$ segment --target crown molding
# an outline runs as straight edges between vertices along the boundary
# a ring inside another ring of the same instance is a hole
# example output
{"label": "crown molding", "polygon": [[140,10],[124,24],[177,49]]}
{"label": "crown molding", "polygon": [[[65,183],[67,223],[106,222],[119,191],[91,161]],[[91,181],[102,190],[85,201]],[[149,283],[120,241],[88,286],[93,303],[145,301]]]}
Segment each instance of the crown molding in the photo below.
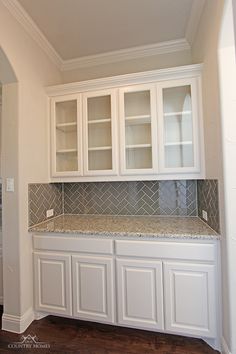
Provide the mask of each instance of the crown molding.
{"label": "crown molding", "polygon": [[61,70],[64,71],[72,70],[81,68],[107,64],[128,60],[136,59],[151,56],[180,51],[186,50],[190,50],[190,46],[186,39],[179,39],[177,40],[161,42],[156,44],[134,47],[129,48],[115,51],[107,52],[101,54],[86,56],[69,60],[65,60],[62,65]]}
{"label": "crown molding", "polygon": [[188,43],[191,45],[193,44],[198,28],[198,25],[203,11],[204,5],[205,7],[206,0],[194,0],[192,6],[186,29],[185,37]]}
{"label": "crown molding", "polygon": [[173,79],[187,78],[195,76],[200,76],[202,71],[203,64],[196,64],[192,65],[189,65],[149,71],[127,74],[103,78],[89,80],[78,82],[73,82],[71,83],[47,87],[46,92],[49,97],[54,97],[60,95],[64,95],[76,93],[116,87],[121,87],[125,85],[131,85],[149,83],[166,80]]}
{"label": "crown molding", "polygon": [[60,70],[63,64],[63,61],[59,55],[52,46],[43,34],[35,23],[23,8],[17,0],[1,0],[2,2],[9,11],[14,17],[24,28],[27,32],[35,41],[48,56],[56,66],[57,66]]}
{"label": "crown molding", "polygon": [[[88,67],[90,67],[124,61],[129,60],[133,60],[141,58],[170,53],[192,49],[191,48],[188,41],[184,38],[176,40],[167,41],[149,45],[128,48],[115,51],[107,52],[95,55],[91,55],[67,60],[63,60],[50,43],[32,19],[27,13],[17,0],[0,0],[14,17],[24,28],[28,33],[61,71],[66,71]],[[193,28],[195,28],[198,22],[199,18],[193,14],[195,11],[199,12],[200,6],[196,4],[206,2],[204,0],[195,0],[192,9],[190,17],[196,18],[198,19],[189,21],[189,28],[187,31],[189,35],[194,32]],[[196,24],[190,26],[192,22]]]}

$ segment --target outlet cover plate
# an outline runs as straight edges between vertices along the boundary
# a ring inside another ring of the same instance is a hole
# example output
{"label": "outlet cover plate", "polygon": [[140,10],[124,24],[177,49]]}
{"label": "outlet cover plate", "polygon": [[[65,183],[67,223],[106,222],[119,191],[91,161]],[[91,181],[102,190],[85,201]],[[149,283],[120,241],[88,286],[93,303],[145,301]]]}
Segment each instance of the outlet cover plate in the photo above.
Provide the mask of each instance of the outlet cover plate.
{"label": "outlet cover plate", "polygon": [[208,221],[208,215],[206,211],[204,210],[202,210],[202,218],[206,221]]}
{"label": "outlet cover plate", "polygon": [[46,215],[47,218],[52,217],[54,214],[54,209],[49,209],[51,210],[47,210]]}

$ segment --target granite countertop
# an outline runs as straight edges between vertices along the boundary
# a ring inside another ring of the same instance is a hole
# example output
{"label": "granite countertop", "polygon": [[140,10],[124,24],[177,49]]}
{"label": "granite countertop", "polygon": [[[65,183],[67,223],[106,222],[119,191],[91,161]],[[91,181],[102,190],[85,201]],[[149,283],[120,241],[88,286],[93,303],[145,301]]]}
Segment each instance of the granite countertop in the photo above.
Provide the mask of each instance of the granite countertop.
{"label": "granite countertop", "polygon": [[199,218],[197,217],[174,217],[152,216],[119,216],[97,215],[75,215],[70,214],[66,215],[61,215],[31,227],[29,230],[30,232],[49,233],[66,233],[82,235],[108,236],[125,237],[138,237],[165,238],[210,239],[219,239],[219,235]]}

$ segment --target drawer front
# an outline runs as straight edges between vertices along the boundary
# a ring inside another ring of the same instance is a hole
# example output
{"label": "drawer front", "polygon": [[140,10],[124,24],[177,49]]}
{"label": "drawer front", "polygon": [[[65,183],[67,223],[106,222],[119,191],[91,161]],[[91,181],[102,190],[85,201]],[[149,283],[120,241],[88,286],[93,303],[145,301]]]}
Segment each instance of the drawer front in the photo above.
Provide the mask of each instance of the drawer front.
{"label": "drawer front", "polygon": [[119,240],[115,242],[116,255],[121,256],[131,256],[135,257],[156,258],[177,259],[186,260],[209,261],[215,261],[215,245],[212,243],[206,243],[184,242],[148,241],[141,241]]}
{"label": "drawer front", "polygon": [[108,254],[113,254],[113,240],[109,239],[95,238],[76,237],[60,236],[47,236],[33,235],[33,243],[34,249],[39,250],[52,251],[75,252],[85,253]]}

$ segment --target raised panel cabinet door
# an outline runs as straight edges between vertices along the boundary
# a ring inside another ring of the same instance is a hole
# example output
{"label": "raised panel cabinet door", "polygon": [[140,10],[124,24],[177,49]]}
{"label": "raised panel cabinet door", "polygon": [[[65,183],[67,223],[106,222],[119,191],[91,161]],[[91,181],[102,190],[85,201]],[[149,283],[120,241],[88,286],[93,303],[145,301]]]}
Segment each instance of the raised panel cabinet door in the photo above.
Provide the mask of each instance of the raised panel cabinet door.
{"label": "raised panel cabinet door", "polygon": [[200,154],[199,134],[201,123],[201,110],[199,107],[200,103],[198,79],[191,79],[171,80],[157,84],[159,130],[159,151],[160,173],[183,173],[200,172]]}
{"label": "raised panel cabinet door", "polygon": [[35,297],[35,304],[36,310],[45,311],[49,313],[57,314],[72,315],[71,277],[71,255],[58,254],[42,253],[34,252],[34,275]]}
{"label": "raised panel cabinet door", "polygon": [[129,325],[133,327],[151,329],[153,330],[164,329],[163,314],[163,293],[162,270],[162,263],[159,261],[148,261],[121,259],[117,259],[117,280],[118,302],[118,323],[124,325]]}
{"label": "raised panel cabinet door", "polygon": [[91,257],[72,255],[72,262],[73,284],[73,297],[74,301],[73,306],[73,316],[83,319],[94,320],[99,322],[114,323],[114,299],[113,268],[113,259],[110,257]]}
{"label": "raised panel cabinet door", "polygon": [[149,85],[135,85],[119,89],[119,102],[120,124],[120,152],[121,174],[127,175],[153,174],[157,173],[158,157],[157,143],[158,139],[157,134],[157,120],[156,97],[155,85]]}
{"label": "raised panel cabinet door", "polygon": [[188,334],[196,336],[215,337],[216,332],[215,305],[215,283],[214,279],[215,275],[215,265],[203,264],[164,262],[165,305],[165,316],[166,330],[183,334]]}
{"label": "raised panel cabinet door", "polygon": [[81,94],[73,94],[69,95],[59,96],[51,99],[51,169],[52,177],[56,177],[79,176],[83,174],[82,167],[82,109]]}
{"label": "raised panel cabinet door", "polygon": [[117,144],[117,138],[118,134],[117,129],[117,103],[116,90],[112,89],[108,90],[102,90],[94,92],[83,93],[83,116],[84,160],[84,174],[88,176],[111,175],[115,175],[118,173]]}

